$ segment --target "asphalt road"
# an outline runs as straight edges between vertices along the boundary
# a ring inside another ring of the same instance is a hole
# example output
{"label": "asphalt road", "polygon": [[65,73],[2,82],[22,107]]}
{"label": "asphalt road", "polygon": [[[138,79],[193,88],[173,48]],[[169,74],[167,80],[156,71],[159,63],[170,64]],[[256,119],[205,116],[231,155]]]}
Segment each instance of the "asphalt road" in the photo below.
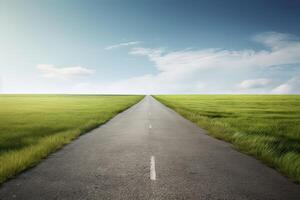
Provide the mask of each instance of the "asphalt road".
{"label": "asphalt road", "polygon": [[265,166],[255,159],[234,150],[231,145],[207,136],[204,131],[195,125],[161,104],[151,97],[146,97],[141,102],[117,116],[106,124],[83,136],[52,155],[37,166],[21,174],[2,185],[0,189],[0,199],[84,199],[231,199],[244,200],[242,199],[269,200],[274,199],[291,200],[300,198],[300,187],[270,168]]}

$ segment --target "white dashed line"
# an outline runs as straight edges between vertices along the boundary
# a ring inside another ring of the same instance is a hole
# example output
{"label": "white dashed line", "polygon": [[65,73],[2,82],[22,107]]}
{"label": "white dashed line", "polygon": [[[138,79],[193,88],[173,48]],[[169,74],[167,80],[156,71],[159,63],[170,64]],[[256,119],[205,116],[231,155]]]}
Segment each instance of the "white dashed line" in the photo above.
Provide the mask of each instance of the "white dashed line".
{"label": "white dashed line", "polygon": [[151,156],[150,163],[150,179],[153,181],[157,180],[156,179],[155,162],[155,157],[153,156]]}
{"label": "white dashed line", "polygon": [[149,129],[153,128],[152,127],[151,123],[150,125],[149,123]]}

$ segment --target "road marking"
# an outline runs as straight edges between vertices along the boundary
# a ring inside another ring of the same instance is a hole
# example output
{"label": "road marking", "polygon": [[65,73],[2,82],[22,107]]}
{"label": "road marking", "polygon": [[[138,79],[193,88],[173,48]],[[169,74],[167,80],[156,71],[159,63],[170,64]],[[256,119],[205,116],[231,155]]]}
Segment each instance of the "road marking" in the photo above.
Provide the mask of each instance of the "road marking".
{"label": "road marking", "polygon": [[153,128],[152,127],[151,123],[150,125],[149,123],[149,129]]}
{"label": "road marking", "polygon": [[156,176],[155,165],[155,157],[153,156],[151,156],[150,167],[150,178],[152,181],[156,180]]}

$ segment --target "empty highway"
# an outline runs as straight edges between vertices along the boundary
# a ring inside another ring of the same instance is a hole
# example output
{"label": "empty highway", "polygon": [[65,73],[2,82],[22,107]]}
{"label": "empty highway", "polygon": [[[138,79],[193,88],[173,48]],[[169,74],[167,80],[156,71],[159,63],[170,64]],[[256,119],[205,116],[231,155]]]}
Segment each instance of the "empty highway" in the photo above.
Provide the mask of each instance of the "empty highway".
{"label": "empty highway", "polygon": [[289,180],[274,170],[264,165],[260,161],[234,150],[231,145],[206,135],[206,132],[194,124],[180,116],[148,95],[142,101],[114,118],[107,123],[81,137],[50,156],[35,167],[24,172],[0,186],[0,199],[28,199],[32,200],[39,199],[157,199],[233,199],[242,200],[246,199],[265,200],[287,200],[300,199],[300,187]]}

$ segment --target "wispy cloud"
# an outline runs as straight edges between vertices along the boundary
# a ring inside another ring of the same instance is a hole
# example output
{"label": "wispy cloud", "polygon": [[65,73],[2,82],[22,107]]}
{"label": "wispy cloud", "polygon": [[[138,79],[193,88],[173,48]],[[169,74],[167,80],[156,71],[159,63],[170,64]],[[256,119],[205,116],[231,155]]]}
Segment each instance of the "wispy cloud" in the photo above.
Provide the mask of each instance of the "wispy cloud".
{"label": "wispy cloud", "polygon": [[287,82],[280,85],[275,88],[271,91],[271,93],[276,94],[287,94],[296,93],[300,93],[300,79],[298,78],[293,78],[287,81]]}
{"label": "wispy cloud", "polygon": [[47,64],[39,64],[38,66],[37,64],[37,69],[42,73],[44,77],[49,78],[54,78],[61,79],[65,80],[70,79],[77,77],[86,76],[93,74],[94,72],[93,70],[79,66],[63,67],[57,67],[53,65]]}
{"label": "wispy cloud", "polygon": [[[282,71],[289,71],[289,66],[293,65],[297,73],[300,73],[300,69],[294,66],[300,66],[300,41],[287,34],[270,32],[260,34],[255,36],[254,39],[265,47],[259,50],[251,49],[237,50],[211,49],[168,51],[162,48],[156,48],[132,47],[129,51],[130,56],[143,56],[149,60],[153,64],[157,71],[155,74],[146,74],[112,82],[98,83],[92,83],[87,86],[84,84],[80,86],[81,90],[88,92],[93,88],[100,93],[142,93],[146,94],[189,93],[300,93],[300,81],[296,77],[289,80],[289,76],[281,76]],[[250,77],[258,77],[259,73],[263,78],[254,79]],[[276,70],[273,66],[280,66],[280,70]],[[274,74],[270,75],[271,71]]]}
{"label": "wispy cloud", "polygon": [[238,86],[239,89],[250,89],[263,88],[268,85],[272,82],[270,79],[260,78],[262,79],[253,79],[243,80]]}
{"label": "wispy cloud", "polygon": [[[266,86],[270,87],[271,79],[246,79],[230,84],[231,80],[238,80],[240,75],[247,78],[247,74],[253,75],[258,71],[267,70],[272,66],[287,66],[291,64],[300,64],[300,41],[288,34],[272,32],[267,32],[255,36],[255,40],[266,47],[260,50],[248,49],[233,51],[234,50],[218,49],[186,50],[178,51],[169,51],[159,48],[154,49],[150,48],[135,47],[128,52],[132,55],[147,57],[149,61],[154,63],[154,65],[158,71],[156,75],[149,74],[120,81],[105,86],[105,88],[109,88],[114,91],[125,90],[133,92],[140,92],[147,91],[151,93],[183,93],[186,91],[200,93],[208,93],[215,92],[219,93],[228,92],[238,92],[236,85],[240,83],[240,89],[260,88],[261,89]],[[207,85],[208,87],[197,88],[196,85]],[[287,92],[293,92],[296,90],[290,90]],[[205,77],[210,77],[210,81]]]}
{"label": "wispy cloud", "polygon": [[105,50],[110,50],[126,46],[131,46],[136,45],[142,43],[139,41],[133,41],[129,42],[121,43],[113,45],[112,45],[105,47]]}
{"label": "wispy cloud", "polygon": [[213,68],[217,69],[222,68],[228,68],[262,67],[266,67],[275,65],[279,65],[300,63],[300,41],[293,41],[289,40],[289,36],[281,33],[273,33],[256,35],[257,40],[262,44],[272,48],[269,50],[261,50],[257,51],[250,49],[236,51],[221,49],[215,49],[193,50],[181,51],[165,52],[160,49],[138,48],[133,48],[129,54],[147,56],[156,66],[159,70],[164,71],[204,69]]}
{"label": "wispy cloud", "polygon": [[293,42],[298,39],[296,37],[290,34],[285,33],[271,32],[263,32],[265,33],[258,34],[253,37],[254,41],[255,41],[273,49],[282,48]]}

